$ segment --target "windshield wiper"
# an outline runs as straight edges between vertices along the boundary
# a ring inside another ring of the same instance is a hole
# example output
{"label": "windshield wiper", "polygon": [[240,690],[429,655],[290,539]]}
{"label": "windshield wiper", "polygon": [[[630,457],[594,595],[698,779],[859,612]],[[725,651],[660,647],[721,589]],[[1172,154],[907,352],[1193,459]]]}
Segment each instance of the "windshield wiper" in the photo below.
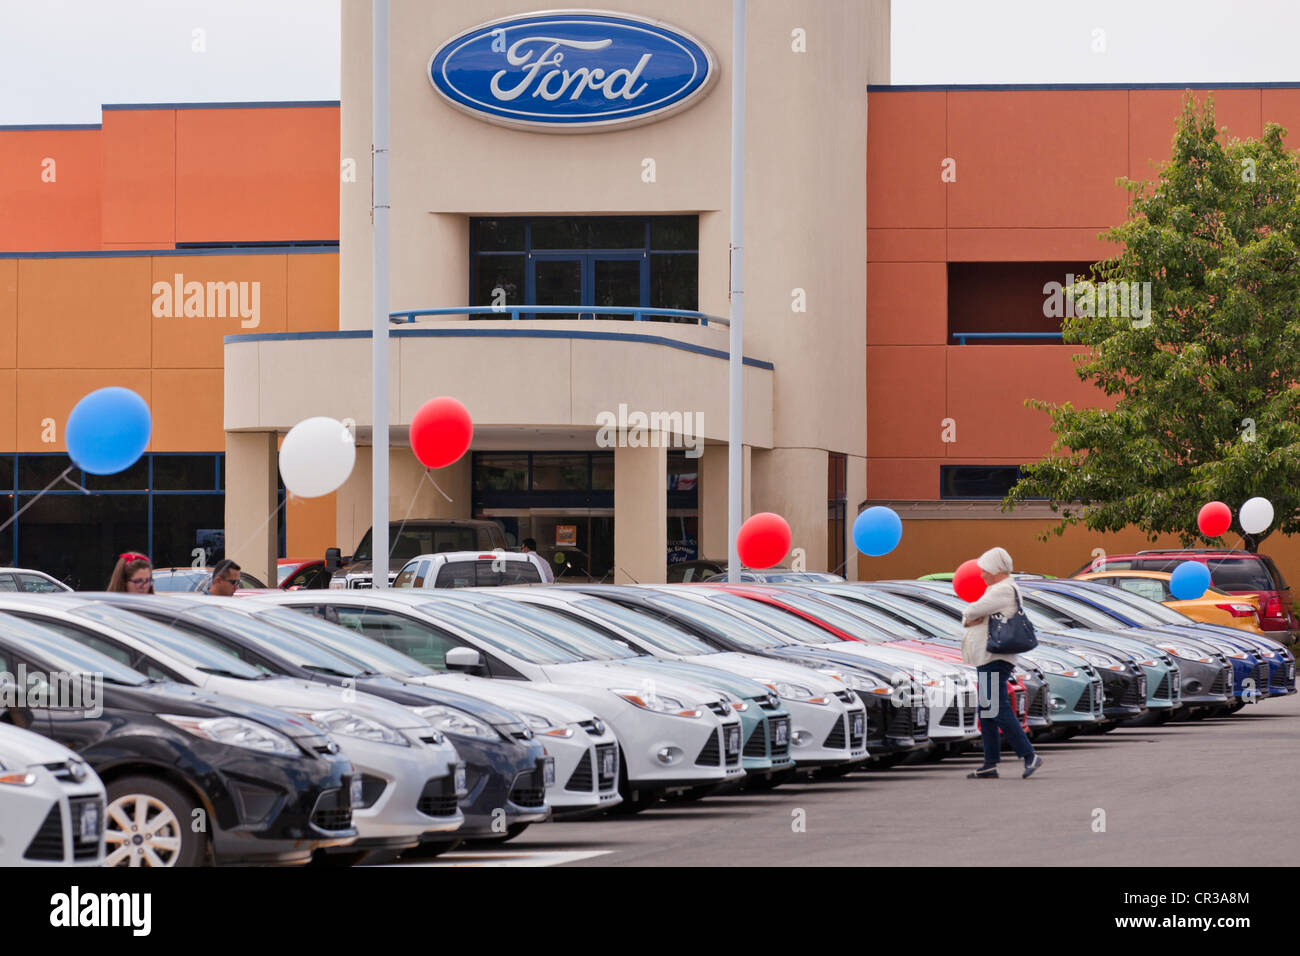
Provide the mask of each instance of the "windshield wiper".
{"label": "windshield wiper", "polygon": [[199,666],[196,669],[203,673],[213,675],[245,680],[252,679],[245,675],[220,668],[214,667]]}
{"label": "windshield wiper", "polygon": [[345,678],[354,678],[360,676],[374,676],[361,672],[345,672],[323,665],[302,664],[304,669],[312,672]]}

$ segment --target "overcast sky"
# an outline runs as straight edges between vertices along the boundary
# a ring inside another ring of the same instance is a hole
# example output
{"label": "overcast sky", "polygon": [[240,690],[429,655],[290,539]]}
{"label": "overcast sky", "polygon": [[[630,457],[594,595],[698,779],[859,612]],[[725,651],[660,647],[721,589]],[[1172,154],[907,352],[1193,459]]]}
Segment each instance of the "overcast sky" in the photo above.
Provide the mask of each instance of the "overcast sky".
{"label": "overcast sky", "polygon": [[[339,0],[0,0],[0,124],[99,123],[101,103],[333,100],[339,97]],[[1300,34],[1300,4],[1291,0],[894,0],[892,19],[892,83],[1052,83],[1255,82],[1300,80],[1295,44]],[[557,5],[520,0],[520,12]]]}

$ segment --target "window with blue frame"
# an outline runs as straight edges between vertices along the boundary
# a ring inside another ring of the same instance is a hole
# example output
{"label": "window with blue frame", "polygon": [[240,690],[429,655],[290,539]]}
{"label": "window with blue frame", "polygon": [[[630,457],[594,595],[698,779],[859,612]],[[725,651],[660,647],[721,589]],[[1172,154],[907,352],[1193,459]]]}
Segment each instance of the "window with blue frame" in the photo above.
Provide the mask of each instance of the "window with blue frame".
{"label": "window with blue frame", "polygon": [[[190,566],[197,559],[208,565],[224,557],[224,454],[155,453],[143,456],[134,466],[116,475],[95,476],[74,468],[65,478],[59,478],[70,463],[65,454],[0,454],[0,524],[20,510],[20,515],[0,533],[1,564],[40,569],[81,590],[101,590],[107,582],[117,555],[128,550],[144,551],[157,567]],[[284,555],[284,508],[277,510],[280,555]],[[280,485],[277,498],[282,504],[285,490]]]}
{"label": "window with blue frame", "polygon": [[[470,219],[470,303],[477,306],[518,305],[578,306],[582,310],[546,318],[629,318],[622,314],[600,313],[600,307],[614,307],[698,310],[698,216],[657,216],[653,217],[569,217]],[[691,319],[659,317],[659,321],[695,322]]]}

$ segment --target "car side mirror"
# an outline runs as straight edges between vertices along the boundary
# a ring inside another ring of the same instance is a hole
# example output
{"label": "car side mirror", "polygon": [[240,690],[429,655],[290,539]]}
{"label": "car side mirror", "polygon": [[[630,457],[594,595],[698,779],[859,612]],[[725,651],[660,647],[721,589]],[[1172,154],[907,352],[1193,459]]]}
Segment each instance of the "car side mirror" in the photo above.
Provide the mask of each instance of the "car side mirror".
{"label": "car side mirror", "polygon": [[449,670],[468,672],[474,672],[483,668],[483,660],[481,655],[476,649],[465,647],[458,647],[447,650],[445,657],[445,663]]}
{"label": "car side mirror", "polygon": [[341,549],[337,548],[328,548],[325,553],[325,565],[326,571],[332,574],[338,570],[342,565]]}

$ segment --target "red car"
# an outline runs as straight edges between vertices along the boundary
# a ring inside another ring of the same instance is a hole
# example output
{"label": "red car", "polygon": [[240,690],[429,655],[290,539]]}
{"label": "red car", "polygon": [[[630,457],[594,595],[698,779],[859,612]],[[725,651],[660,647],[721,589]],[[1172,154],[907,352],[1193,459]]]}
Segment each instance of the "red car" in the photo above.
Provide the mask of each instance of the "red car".
{"label": "red car", "polygon": [[1136,570],[1170,572],[1180,563],[1191,560],[1206,564],[1210,572],[1212,585],[1231,594],[1254,595],[1258,597],[1260,627],[1269,637],[1294,645],[1300,622],[1294,612],[1290,589],[1277,566],[1268,556],[1243,550],[1221,549],[1168,549],[1139,551],[1131,554],[1105,554],[1077,569],[1073,576],[1095,571],[1114,570]]}
{"label": "red car", "polygon": [[[717,588],[724,591],[774,606],[813,624],[841,640],[868,643],[844,629],[806,610],[801,606],[794,606],[785,596],[781,587],[766,588],[761,585],[723,585],[706,582],[700,586]],[[960,650],[943,645],[905,639],[889,641],[888,647],[919,652],[935,659],[950,663],[962,663]],[[1025,730],[1029,731],[1026,688],[1020,678],[1013,674],[1007,684],[1013,708]],[[824,601],[825,595],[808,595]]]}
{"label": "red car", "polygon": [[321,559],[300,559],[282,558],[278,560],[277,576],[277,588],[285,590],[327,588],[330,575],[325,569],[325,561]]}

